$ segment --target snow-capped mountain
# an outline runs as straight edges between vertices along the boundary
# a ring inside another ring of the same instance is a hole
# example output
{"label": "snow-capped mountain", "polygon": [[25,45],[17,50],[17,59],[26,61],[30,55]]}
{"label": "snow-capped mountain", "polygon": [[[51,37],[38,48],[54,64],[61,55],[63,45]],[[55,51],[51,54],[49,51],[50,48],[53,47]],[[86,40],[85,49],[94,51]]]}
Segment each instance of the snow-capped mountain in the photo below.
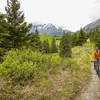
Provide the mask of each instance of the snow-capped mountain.
{"label": "snow-capped mountain", "polygon": [[34,32],[36,29],[37,28],[40,34],[41,34],[45,32],[49,35],[62,35],[64,30],[66,32],[71,32],[71,31],[63,29],[62,27],[56,27],[55,25],[51,24],[33,24],[32,28],[31,28],[30,32]]}

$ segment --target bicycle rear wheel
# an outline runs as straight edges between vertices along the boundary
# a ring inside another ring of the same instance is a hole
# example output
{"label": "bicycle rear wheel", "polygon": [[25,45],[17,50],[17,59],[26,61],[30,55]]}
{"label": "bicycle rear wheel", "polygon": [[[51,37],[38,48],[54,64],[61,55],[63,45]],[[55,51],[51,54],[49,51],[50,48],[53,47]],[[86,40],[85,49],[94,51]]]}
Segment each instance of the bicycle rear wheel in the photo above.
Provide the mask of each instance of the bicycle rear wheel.
{"label": "bicycle rear wheel", "polygon": [[100,76],[100,69],[99,66],[100,68],[99,62],[98,60],[97,62],[96,71],[99,78]]}

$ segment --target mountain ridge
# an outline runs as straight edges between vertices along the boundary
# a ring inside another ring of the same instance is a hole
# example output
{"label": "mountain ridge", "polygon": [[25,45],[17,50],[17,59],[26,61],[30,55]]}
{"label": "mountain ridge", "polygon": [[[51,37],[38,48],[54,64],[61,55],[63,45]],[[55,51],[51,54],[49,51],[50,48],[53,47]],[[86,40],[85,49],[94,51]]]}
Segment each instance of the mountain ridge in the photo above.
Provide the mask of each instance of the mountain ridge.
{"label": "mountain ridge", "polygon": [[52,25],[54,24],[48,23],[50,24],[33,24],[31,29],[30,32],[34,32],[36,29],[37,28],[40,34],[43,34],[45,32],[49,35],[62,35],[64,31],[67,32],[73,33],[72,32],[66,29],[61,28],[63,27]]}
{"label": "mountain ridge", "polygon": [[83,26],[83,30],[89,32],[87,31],[91,31],[95,29],[96,28],[100,28],[100,19],[98,19],[88,24],[84,27]]}

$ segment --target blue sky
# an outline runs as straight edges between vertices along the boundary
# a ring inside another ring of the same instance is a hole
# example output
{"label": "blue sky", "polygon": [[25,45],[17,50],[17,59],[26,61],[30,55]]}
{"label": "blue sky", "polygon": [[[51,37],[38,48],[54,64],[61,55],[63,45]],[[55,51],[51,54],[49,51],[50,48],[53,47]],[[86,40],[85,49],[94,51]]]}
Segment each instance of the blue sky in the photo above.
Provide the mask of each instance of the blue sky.
{"label": "blue sky", "polygon": [[[72,31],[75,31],[81,28],[82,27],[83,27],[89,23],[95,20],[100,18],[100,0],[20,0],[21,4],[21,10],[23,10],[25,14],[25,19],[27,22],[38,23],[51,23],[56,25],[63,26],[63,27],[68,29]],[[0,0],[0,12],[5,12],[4,9],[4,8],[6,5],[6,0]]]}

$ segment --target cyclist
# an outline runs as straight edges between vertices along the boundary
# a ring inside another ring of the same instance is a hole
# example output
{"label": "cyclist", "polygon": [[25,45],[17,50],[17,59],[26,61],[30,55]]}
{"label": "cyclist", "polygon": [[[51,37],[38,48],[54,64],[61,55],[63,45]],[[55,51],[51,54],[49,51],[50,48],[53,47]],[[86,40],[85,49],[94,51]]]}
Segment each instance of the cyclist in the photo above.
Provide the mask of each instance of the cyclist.
{"label": "cyclist", "polygon": [[96,61],[100,59],[100,51],[98,47],[96,47],[94,52],[92,53],[91,58],[91,62],[95,61],[94,62],[94,68],[96,69],[97,75],[98,73],[98,69],[96,65]]}

